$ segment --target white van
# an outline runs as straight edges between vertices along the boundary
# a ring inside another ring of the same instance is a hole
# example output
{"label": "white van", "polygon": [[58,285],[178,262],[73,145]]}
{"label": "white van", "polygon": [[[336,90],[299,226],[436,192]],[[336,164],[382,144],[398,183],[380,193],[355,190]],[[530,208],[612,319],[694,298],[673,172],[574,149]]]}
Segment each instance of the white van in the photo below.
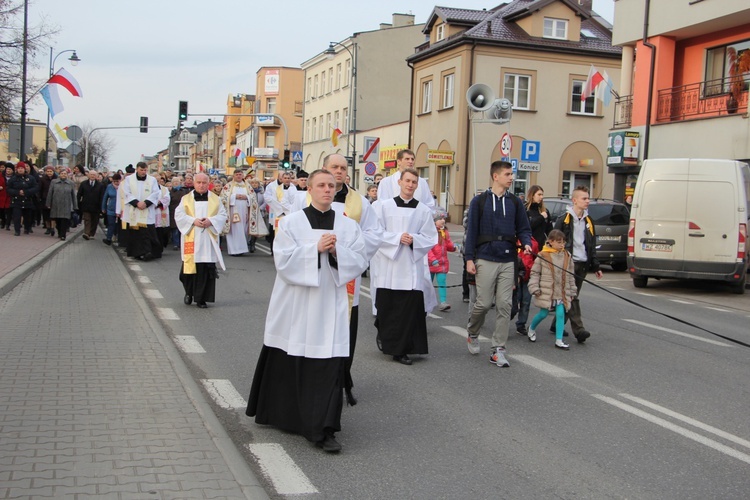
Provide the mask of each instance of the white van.
{"label": "white van", "polygon": [[747,232],[750,209],[748,197],[750,193],[750,169],[747,164],[738,161],[711,159],[649,159],[644,162],[639,174],[633,198],[629,231],[627,265],[635,287],[646,288],[649,277],[665,278],[718,280],[729,282],[735,293],[744,293],[750,255]]}

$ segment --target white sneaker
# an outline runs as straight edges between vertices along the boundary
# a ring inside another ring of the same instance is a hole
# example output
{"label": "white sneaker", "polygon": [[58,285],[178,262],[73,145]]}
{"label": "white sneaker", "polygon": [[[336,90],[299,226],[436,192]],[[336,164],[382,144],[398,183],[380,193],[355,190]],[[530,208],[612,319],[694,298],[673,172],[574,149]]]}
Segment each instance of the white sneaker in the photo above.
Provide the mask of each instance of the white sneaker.
{"label": "white sneaker", "polygon": [[451,305],[447,303],[441,303],[439,306],[439,310],[442,311],[447,311],[451,309]]}
{"label": "white sneaker", "polygon": [[564,340],[560,339],[555,341],[555,347],[560,349],[567,350],[568,350],[570,346]]}
{"label": "white sneaker", "polygon": [[530,328],[528,331],[528,337],[529,341],[534,342],[536,341],[536,334],[535,330]]}
{"label": "white sneaker", "polygon": [[491,363],[495,364],[499,367],[509,367],[510,365],[508,361],[505,357],[505,348],[498,348],[491,354],[490,361]]}
{"label": "white sneaker", "polygon": [[470,353],[474,355],[479,354],[480,350],[480,345],[479,340],[480,339],[469,336],[467,338],[467,346]]}

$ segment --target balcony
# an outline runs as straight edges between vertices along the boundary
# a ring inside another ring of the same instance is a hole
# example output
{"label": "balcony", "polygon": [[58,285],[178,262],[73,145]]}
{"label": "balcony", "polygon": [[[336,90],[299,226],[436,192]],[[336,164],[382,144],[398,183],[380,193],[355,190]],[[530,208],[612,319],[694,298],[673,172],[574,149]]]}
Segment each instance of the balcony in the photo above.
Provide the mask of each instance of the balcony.
{"label": "balcony", "polygon": [[631,125],[632,114],[633,96],[629,95],[630,96],[620,96],[615,101],[613,129],[629,128]]}
{"label": "balcony", "polygon": [[746,90],[741,92],[736,106],[727,106],[731,96],[729,91],[730,85],[729,77],[720,79],[710,80],[664,89],[658,91],[658,104],[656,122],[665,123],[726,116],[747,112],[748,94]]}

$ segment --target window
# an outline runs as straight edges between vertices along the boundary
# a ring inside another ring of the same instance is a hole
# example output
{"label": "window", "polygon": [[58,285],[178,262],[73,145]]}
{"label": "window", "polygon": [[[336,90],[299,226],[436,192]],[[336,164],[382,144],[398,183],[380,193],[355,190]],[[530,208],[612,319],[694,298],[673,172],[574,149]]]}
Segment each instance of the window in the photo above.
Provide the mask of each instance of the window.
{"label": "window", "polygon": [[334,86],[333,73],[333,67],[330,67],[328,71],[329,82],[328,85],[328,91],[329,93],[333,91]]}
{"label": "window", "polygon": [[306,97],[307,95],[307,100],[310,100],[312,96],[312,78],[310,77],[308,77],[307,82],[307,90]]}
{"label": "window", "polygon": [[442,108],[443,109],[452,108],[454,104],[454,84],[455,74],[451,73],[443,76]]}
{"label": "window", "polygon": [[[741,57],[750,57],[744,53],[750,49],[750,40],[745,40],[724,46],[708,49],[706,53],[705,83],[704,96],[711,96],[730,92],[730,69],[732,60]],[[747,83],[744,84],[743,91],[748,89]]]}
{"label": "window", "polygon": [[431,112],[432,85],[432,80],[422,82],[421,110],[420,113],[423,114]]}
{"label": "window", "polygon": [[314,77],[313,96],[313,100],[319,96],[319,91],[318,93],[319,87],[319,76],[316,74]]}
{"label": "window", "polygon": [[337,109],[334,114],[334,119],[333,126],[339,128],[341,128],[340,117],[340,113]]}
{"label": "window", "polygon": [[439,41],[443,40],[445,37],[445,23],[442,23],[436,27],[436,42]]}
{"label": "window", "polygon": [[567,40],[567,27],[568,21],[563,19],[544,18],[544,22],[543,35],[546,38],[551,38]]}
{"label": "window", "polygon": [[507,73],[504,76],[503,93],[503,97],[511,101],[514,109],[530,109],[530,98],[531,76]]}
{"label": "window", "polygon": [[309,140],[313,141],[317,140],[317,118],[312,118],[311,136]]}
{"label": "window", "polygon": [[323,96],[326,92],[326,73],[324,70],[321,74],[321,85],[320,92],[319,96]]}
{"label": "window", "polygon": [[266,99],[266,113],[271,114],[275,114],[276,112],[276,97],[272,98],[270,97]]}
{"label": "window", "polygon": [[341,126],[342,133],[348,133],[349,131],[349,112],[348,108],[344,108],[343,111],[343,117],[342,128]]}
{"label": "window", "polygon": [[322,139],[326,137],[325,129],[325,125],[323,119],[323,115],[320,115],[319,118],[319,137]]}
{"label": "window", "polygon": [[572,80],[571,104],[571,108],[570,112],[576,114],[596,115],[595,97],[594,93],[587,98],[585,102],[581,102],[581,96],[585,82],[584,80]]}
{"label": "window", "polygon": [[331,132],[332,132],[333,129],[331,119],[332,115],[331,113],[327,113],[326,118],[326,132],[327,134]]}
{"label": "window", "polygon": [[305,138],[306,142],[310,142],[311,141],[310,132],[310,121],[309,119],[305,121]]}
{"label": "window", "polygon": [[265,135],[265,147],[268,148],[274,148],[275,146],[275,137],[276,133],[274,132],[266,132]]}
{"label": "window", "polygon": [[351,59],[346,59],[345,64],[345,85],[343,86],[349,86],[351,77]]}

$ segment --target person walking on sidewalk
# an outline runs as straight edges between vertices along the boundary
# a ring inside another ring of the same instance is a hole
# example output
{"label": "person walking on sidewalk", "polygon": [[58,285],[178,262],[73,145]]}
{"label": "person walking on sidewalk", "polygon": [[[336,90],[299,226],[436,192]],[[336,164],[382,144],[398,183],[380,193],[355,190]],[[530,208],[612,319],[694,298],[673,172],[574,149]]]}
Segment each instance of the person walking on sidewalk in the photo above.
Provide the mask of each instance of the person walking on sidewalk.
{"label": "person walking on sidewalk", "polygon": [[529,293],[534,296],[534,303],[541,309],[533,319],[528,330],[528,337],[531,342],[536,342],[536,328],[548,315],[549,311],[555,311],[556,334],[555,347],[565,350],[569,350],[569,345],[563,339],[563,334],[565,319],[565,312],[570,309],[571,302],[577,293],[575,282],[573,260],[571,255],[565,248],[566,241],[563,232],[559,230],[551,230],[547,242],[532,266],[528,286]]}
{"label": "person walking on sidewalk", "polygon": [[71,222],[72,213],[78,209],[76,192],[74,182],[68,178],[68,173],[67,169],[62,169],[59,174],[59,177],[51,182],[45,203],[46,207],[50,209],[50,216],[55,222],[60,240],[65,241]]}
{"label": "person walking on sidewalk", "polygon": [[179,276],[185,291],[184,304],[190,305],[194,298],[199,308],[207,308],[207,302],[215,302],[215,284],[217,276],[216,262],[218,262],[224,271],[225,267],[219,246],[219,236],[227,219],[227,214],[219,197],[208,190],[209,178],[206,174],[200,173],[194,177],[195,189],[183,197],[176,210],[175,221],[182,235],[181,244],[182,265]]}
{"label": "person walking on sidewalk", "polygon": [[54,237],[55,234],[54,223],[50,216],[50,211],[45,204],[51,183],[57,176],[53,166],[49,165],[44,168],[44,173],[40,180],[40,199],[42,203],[41,211],[43,219],[44,225],[46,229],[45,233]]}
{"label": "person walking on sidewalk", "polygon": [[437,280],[440,303],[439,306],[439,311],[448,311],[452,307],[447,302],[447,275],[449,271],[450,265],[447,253],[457,251],[445,226],[446,213],[441,210],[434,212],[434,221],[438,234],[438,243],[429,251],[428,256],[429,268],[433,281]]}
{"label": "person walking on sidewalk", "polygon": [[4,229],[9,230],[12,222],[12,210],[10,207],[11,198],[7,191],[7,186],[10,179],[14,173],[14,169],[11,163],[0,162],[0,229],[4,228]]}
{"label": "person walking on sidewalk", "polygon": [[13,221],[15,236],[19,236],[23,219],[24,234],[29,234],[33,232],[35,200],[34,199],[39,190],[39,186],[36,178],[27,172],[27,165],[23,162],[19,162],[16,166],[15,173],[10,179],[7,186],[8,193],[11,197],[11,204]]}
{"label": "person walking on sidewalk", "polygon": [[572,254],[574,263],[575,282],[577,293],[570,306],[566,319],[569,319],[573,333],[579,343],[583,343],[592,335],[584,328],[579,300],[580,291],[588,272],[594,272],[598,280],[603,274],[596,256],[596,242],[595,227],[587,211],[590,201],[589,193],[587,186],[577,186],[572,193],[572,206],[567,207],[567,212],[558,218],[555,224],[555,229],[561,230],[565,236],[566,244],[566,250]]}
{"label": "person walking on sidewalk", "polygon": [[513,182],[512,164],[506,161],[495,161],[490,166],[492,185],[490,189],[472,199],[469,210],[465,250],[467,273],[475,275],[477,295],[468,324],[468,348],[471,354],[479,354],[480,348],[478,336],[486,315],[495,299],[496,309],[496,318],[492,341],[490,362],[500,367],[510,367],[505,354],[508,335],[513,287],[516,279],[517,239],[521,242],[527,252],[531,252],[531,230],[526,212],[521,201],[508,191]]}
{"label": "person walking on sidewalk", "polygon": [[79,186],[77,194],[78,207],[82,214],[84,225],[84,229],[82,237],[86,240],[93,239],[96,233],[101,212],[102,200],[104,196],[105,187],[98,179],[98,173],[92,169],[87,174],[88,180],[82,182]]}
{"label": "person walking on sidewalk", "polygon": [[118,189],[121,183],[122,177],[119,173],[115,173],[111,179],[111,183],[106,188],[102,203],[101,209],[106,218],[106,225],[107,229],[105,238],[102,242],[107,245],[111,245],[113,239],[117,233],[117,217],[116,206],[118,194]]}

